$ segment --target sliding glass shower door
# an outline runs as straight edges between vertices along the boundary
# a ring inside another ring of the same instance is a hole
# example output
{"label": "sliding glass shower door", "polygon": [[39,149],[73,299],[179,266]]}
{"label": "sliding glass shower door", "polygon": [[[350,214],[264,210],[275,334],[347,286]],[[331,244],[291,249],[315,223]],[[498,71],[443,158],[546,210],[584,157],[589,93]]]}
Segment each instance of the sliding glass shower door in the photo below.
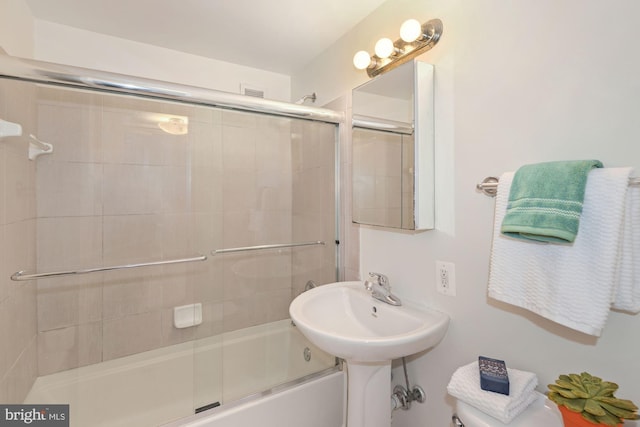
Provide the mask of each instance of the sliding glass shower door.
{"label": "sliding glass shower door", "polygon": [[[200,406],[204,408],[231,401],[262,391],[334,365],[334,358],[306,344],[289,320],[288,307],[293,298],[303,291],[308,281],[320,284],[336,281],[336,127],[331,124],[223,110],[213,126],[220,143],[213,157],[220,179],[210,182],[222,196],[212,216],[217,220],[216,248],[209,264],[216,270],[214,283],[199,290],[210,295],[212,288],[216,294],[223,338],[219,352],[206,340],[200,340],[196,352],[196,397]],[[210,370],[210,357],[219,358],[222,371]],[[223,384],[221,391],[210,390],[210,384]]]}
{"label": "sliding glass shower door", "polygon": [[[71,425],[154,426],[261,391],[334,365],[336,360],[305,342],[288,319],[288,305],[310,280],[319,285],[337,280],[336,180],[336,125],[332,124],[121,95],[0,79],[0,119],[21,125],[23,135],[0,137],[0,158],[4,173],[0,224],[3,279],[0,296],[0,319],[20,318],[20,334],[0,329],[17,350],[5,358],[15,365],[22,382],[3,395],[12,397],[9,403],[70,404]],[[53,150],[29,160],[29,147],[36,139],[52,145]]]}

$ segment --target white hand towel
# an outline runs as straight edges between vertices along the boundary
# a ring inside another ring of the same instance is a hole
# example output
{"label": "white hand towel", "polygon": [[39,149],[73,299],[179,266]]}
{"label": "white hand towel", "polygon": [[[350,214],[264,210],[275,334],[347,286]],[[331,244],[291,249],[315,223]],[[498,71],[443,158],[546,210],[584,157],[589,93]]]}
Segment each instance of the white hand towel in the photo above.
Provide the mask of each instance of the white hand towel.
{"label": "white hand towel", "polygon": [[640,313],[640,186],[634,185],[629,187],[627,194],[626,205],[626,209],[622,239],[619,282],[613,307],[617,309],[634,313]]}
{"label": "white hand towel", "polygon": [[541,244],[511,239],[500,234],[500,225],[506,210],[513,173],[505,173],[500,179],[497,195],[489,288],[489,297],[524,308],[563,325],[591,335],[599,336],[606,322],[610,308],[618,290],[618,280],[625,275],[620,273],[623,226],[629,175],[633,172],[631,168],[605,168],[592,170],[588,176],[583,208],[578,235],[572,245],[552,244]]}
{"label": "white hand towel", "polygon": [[515,417],[526,409],[536,398],[534,390],[538,383],[537,377],[534,373],[507,368],[510,386],[510,395],[505,395],[488,391],[481,390],[478,362],[476,361],[459,368],[455,371],[447,387],[448,393],[506,424],[512,421]]}

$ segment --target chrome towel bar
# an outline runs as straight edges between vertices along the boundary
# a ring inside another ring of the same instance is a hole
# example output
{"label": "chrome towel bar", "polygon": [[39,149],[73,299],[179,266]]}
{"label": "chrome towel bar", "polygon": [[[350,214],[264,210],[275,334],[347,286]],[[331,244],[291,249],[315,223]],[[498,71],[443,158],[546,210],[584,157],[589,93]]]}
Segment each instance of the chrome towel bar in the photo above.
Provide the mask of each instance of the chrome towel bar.
{"label": "chrome towel bar", "polygon": [[[497,192],[498,185],[499,179],[496,177],[487,177],[480,183],[476,184],[476,189],[480,191],[484,194],[490,197],[496,196]],[[629,185],[640,185],[640,177],[629,177]]]}
{"label": "chrome towel bar", "polygon": [[[195,257],[166,260],[129,264],[73,270],[51,272],[39,273],[27,273],[24,271],[19,271],[10,276],[12,281],[23,281],[42,278],[84,274],[141,267],[167,265],[203,261],[207,260],[207,255],[199,255]],[[211,251],[212,255],[227,253],[250,251],[258,250],[286,248],[306,246],[325,245],[325,241],[312,241],[286,244],[277,244],[221,249]]]}
{"label": "chrome towel bar", "polygon": [[274,249],[296,247],[304,246],[325,245],[325,241],[310,241],[312,242],[307,242],[284,244],[278,244],[264,245],[244,247],[240,247],[224,249],[218,249],[211,252],[212,255],[227,253],[239,252],[259,250],[270,249]]}
{"label": "chrome towel bar", "polygon": [[133,264],[129,264],[76,270],[28,274],[23,271],[16,272],[11,276],[11,280],[16,281],[23,281],[41,278],[83,274],[106,271],[117,270],[150,266],[154,266],[174,264],[203,261],[207,260],[207,255],[198,255],[200,256],[189,258],[175,259],[149,262]]}

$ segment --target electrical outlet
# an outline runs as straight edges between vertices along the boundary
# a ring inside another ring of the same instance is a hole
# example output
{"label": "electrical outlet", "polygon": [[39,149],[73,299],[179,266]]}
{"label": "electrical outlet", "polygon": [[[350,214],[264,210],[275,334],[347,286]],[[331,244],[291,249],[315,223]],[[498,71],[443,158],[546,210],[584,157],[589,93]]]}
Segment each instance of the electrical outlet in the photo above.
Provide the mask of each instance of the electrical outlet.
{"label": "electrical outlet", "polygon": [[455,269],[455,264],[451,262],[436,261],[436,287],[439,292],[445,295],[452,296],[456,296]]}

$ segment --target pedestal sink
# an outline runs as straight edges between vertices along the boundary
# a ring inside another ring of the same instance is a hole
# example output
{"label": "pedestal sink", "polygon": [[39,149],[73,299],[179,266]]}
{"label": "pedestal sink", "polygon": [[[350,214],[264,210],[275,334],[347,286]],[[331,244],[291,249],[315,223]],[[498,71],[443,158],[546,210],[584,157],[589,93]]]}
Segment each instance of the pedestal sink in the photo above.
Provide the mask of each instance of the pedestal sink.
{"label": "pedestal sink", "polygon": [[391,422],[391,404],[390,377],[392,360],[420,352],[436,345],[446,333],[450,317],[438,311],[409,305],[393,306],[372,298],[361,281],[334,283],[317,287],[296,297],[290,306],[291,318],[306,337],[321,349],[346,360],[348,380],[347,427],[389,427]]}

